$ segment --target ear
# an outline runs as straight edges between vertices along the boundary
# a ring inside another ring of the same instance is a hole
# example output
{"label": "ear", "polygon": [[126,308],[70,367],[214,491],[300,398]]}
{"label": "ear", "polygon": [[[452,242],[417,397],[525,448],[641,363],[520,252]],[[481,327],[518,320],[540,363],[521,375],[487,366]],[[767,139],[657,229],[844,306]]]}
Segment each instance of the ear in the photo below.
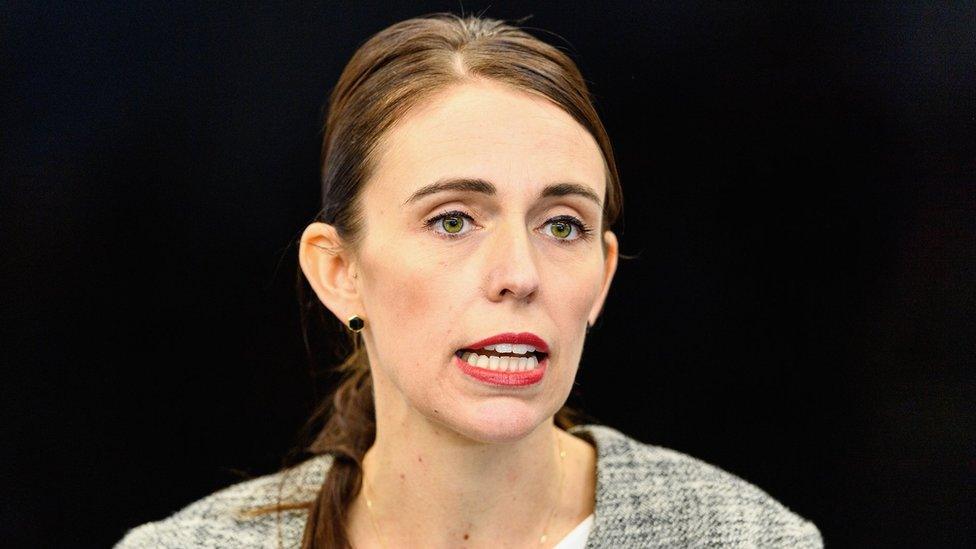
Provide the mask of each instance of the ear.
{"label": "ear", "polygon": [[342,240],[333,226],[320,222],[313,222],[305,229],[301,238],[299,250],[299,260],[302,271],[320,300],[343,324],[349,316],[358,315],[365,318],[358,287],[358,275],[356,271],[358,267],[352,259],[349,251],[344,248]]}
{"label": "ear", "polygon": [[601,292],[599,297],[594,304],[590,312],[588,319],[590,326],[594,325],[601,311],[608,293],[613,278],[616,270],[618,257],[618,243],[615,234],[608,230],[604,232],[605,253],[604,266],[604,275]]}

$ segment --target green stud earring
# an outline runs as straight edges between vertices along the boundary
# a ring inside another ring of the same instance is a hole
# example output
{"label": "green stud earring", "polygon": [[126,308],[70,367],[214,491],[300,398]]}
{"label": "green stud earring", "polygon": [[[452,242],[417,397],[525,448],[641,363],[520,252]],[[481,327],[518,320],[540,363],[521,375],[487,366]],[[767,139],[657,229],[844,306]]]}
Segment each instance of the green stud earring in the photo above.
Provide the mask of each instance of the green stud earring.
{"label": "green stud earring", "polygon": [[363,319],[356,315],[352,315],[347,321],[348,328],[357,333],[361,331],[364,327],[365,323]]}

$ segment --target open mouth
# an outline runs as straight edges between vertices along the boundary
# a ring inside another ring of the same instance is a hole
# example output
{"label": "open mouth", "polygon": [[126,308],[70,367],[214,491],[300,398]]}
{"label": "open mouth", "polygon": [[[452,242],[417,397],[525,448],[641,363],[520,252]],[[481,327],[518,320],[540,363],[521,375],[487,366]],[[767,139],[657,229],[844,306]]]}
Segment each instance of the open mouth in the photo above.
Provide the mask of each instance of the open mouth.
{"label": "open mouth", "polygon": [[523,344],[509,344],[501,343],[496,345],[488,345],[484,347],[475,349],[460,349],[454,354],[461,360],[475,367],[502,372],[530,371],[537,369],[549,354],[536,350],[534,346]]}

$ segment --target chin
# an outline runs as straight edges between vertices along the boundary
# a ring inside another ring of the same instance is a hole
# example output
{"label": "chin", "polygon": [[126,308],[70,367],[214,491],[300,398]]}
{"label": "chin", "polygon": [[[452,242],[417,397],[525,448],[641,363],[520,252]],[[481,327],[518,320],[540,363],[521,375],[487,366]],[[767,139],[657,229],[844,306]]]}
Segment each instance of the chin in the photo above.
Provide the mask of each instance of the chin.
{"label": "chin", "polygon": [[516,442],[531,434],[551,416],[539,409],[538,405],[534,406],[524,401],[513,399],[496,399],[491,402],[480,403],[465,411],[458,411],[448,427],[465,437],[481,442],[492,443],[507,443]]}

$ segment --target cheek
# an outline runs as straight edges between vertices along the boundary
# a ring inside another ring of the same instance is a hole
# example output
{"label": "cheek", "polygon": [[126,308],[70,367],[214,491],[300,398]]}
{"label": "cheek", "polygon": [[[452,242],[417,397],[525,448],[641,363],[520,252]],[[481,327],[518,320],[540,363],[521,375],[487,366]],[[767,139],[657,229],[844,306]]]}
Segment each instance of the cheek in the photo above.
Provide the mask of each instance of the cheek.
{"label": "cheek", "polygon": [[557,320],[561,323],[568,322],[583,324],[588,316],[592,307],[599,296],[602,286],[602,263],[594,261],[588,261],[578,265],[573,269],[559,268],[552,278],[553,295],[557,298],[556,303],[563,318]]}
{"label": "cheek", "polygon": [[[383,254],[381,258],[365,267],[368,274],[363,292],[363,300],[368,302],[367,307],[378,326],[389,329],[407,325],[424,317],[423,312],[430,310],[433,297],[429,283],[428,273],[414,265],[409,257],[393,257]],[[399,322],[390,322],[391,319],[399,319]]]}
{"label": "cheek", "polygon": [[[399,349],[411,349],[415,351],[437,348],[430,346],[450,338],[454,327],[452,320],[455,312],[457,290],[451,284],[458,279],[451,274],[450,266],[444,258],[428,257],[400,248],[391,247],[380,250],[364,263],[365,283],[363,290],[364,303],[374,323],[377,334],[377,343],[392,342]],[[431,334],[439,334],[434,339]]]}

